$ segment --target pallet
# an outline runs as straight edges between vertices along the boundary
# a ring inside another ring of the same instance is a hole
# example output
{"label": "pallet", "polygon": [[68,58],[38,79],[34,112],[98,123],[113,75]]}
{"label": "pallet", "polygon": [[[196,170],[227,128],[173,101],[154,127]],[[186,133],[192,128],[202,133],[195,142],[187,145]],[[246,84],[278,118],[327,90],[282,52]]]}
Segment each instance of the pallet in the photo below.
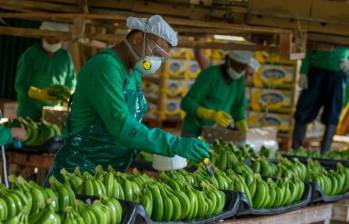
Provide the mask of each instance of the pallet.
{"label": "pallet", "polygon": [[54,159],[54,155],[45,153],[43,154],[36,154],[23,152],[19,152],[7,151],[7,155],[9,170],[9,174],[13,174],[22,176],[26,178],[30,177],[35,176],[36,182],[40,184],[43,183],[52,164]]}
{"label": "pallet", "polygon": [[223,224],[281,224],[295,224],[318,223],[333,223],[334,220],[337,223],[349,223],[349,200],[344,200],[335,203],[331,203],[315,205],[287,213],[278,215],[270,216],[249,217],[243,218],[237,218],[224,221]]}

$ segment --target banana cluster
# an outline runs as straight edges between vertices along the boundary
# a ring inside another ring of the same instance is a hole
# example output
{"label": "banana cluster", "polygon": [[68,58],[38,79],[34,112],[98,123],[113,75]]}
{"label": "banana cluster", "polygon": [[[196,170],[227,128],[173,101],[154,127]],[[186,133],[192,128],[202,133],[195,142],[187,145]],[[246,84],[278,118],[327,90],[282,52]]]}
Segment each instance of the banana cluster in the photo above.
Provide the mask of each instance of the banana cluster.
{"label": "banana cluster", "polygon": [[48,95],[52,96],[57,98],[57,100],[61,100],[63,102],[68,103],[70,98],[72,94],[72,91],[67,87],[62,85],[56,84],[55,85],[51,85],[51,86],[47,88],[47,91]]}
{"label": "banana cluster", "polygon": [[5,127],[11,128],[13,127],[17,127],[24,128],[26,131],[27,138],[22,142],[26,145],[32,146],[36,146],[44,144],[48,140],[53,137],[61,135],[61,131],[58,127],[57,125],[46,122],[47,121],[36,122],[31,119],[27,117],[25,118],[20,117],[18,118],[10,119],[9,121],[5,123]]}
{"label": "banana cluster", "polygon": [[337,162],[336,169],[327,170],[321,166],[320,162],[309,159],[307,166],[307,170],[306,179],[315,183],[319,184],[324,194],[328,196],[338,195],[346,193],[349,189],[349,168],[345,167],[340,163]]}
{"label": "banana cluster", "polygon": [[234,144],[218,140],[211,145],[212,153],[211,162],[218,168],[223,171],[233,168],[233,165],[238,162],[257,158],[261,156],[268,158],[276,158],[276,152],[266,147],[262,147],[258,155],[253,148],[247,145],[243,147],[239,148],[236,146]]}
{"label": "banana cluster", "polygon": [[9,178],[11,185],[11,189],[6,189],[4,185],[0,185],[0,223],[4,222],[8,224],[71,224],[75,223],[82,224],[116,224],[121,223],[122,217],[122,208],[119,202],[114,198],[103,198],[95,201],[91,204],[86,203],[75,199],[75,194],[69,185],[61,183],[54,177],[50,178],[50,182],[51,188],[44,188],[31,181],[28,182],[21,177],[10,176]]}
{"label": "banana cluster", "polygon": [[252,160],[252,167],[253,171],[262,175],[262,176],[292,178],[290,177],[295,176],[302,180],[305,180],[307,170],[306,166],[302,163],[296,158],[292,159],[291,160],[285,157],[279,156],[278,155],[278,159],[277,163],[274,163],[270,161],[263,157],[261,157]]}
{"label": "banana cluster", "polygon": [[290,150],[287,154],[287,155],[296,156],[308,157],[315,158],[332,159],[337,160],[349,160],[349,149],[341,151],[331,150],[322,154],[318,151],[307,150],[303,148],[299,148],[301,149],[294,150]]}
{"label": "banana cluster", "polygon": [[222,211],[225,205],[226,197],[224,193],[208,182],[202,184],[202,190],[196,190],[191,184],[187,185],[184,178],[187,176],[192,184],[197,183],[190,173],[184,170],[176,171],[170,171],[173,175],[177,174],[181,176],[181,179],[174,178],[164,171],[159,174],[163,180],[169,180],[169,182],[161,182],[149,176],[142,174],[135,170],[132,174],[128,173],[122,173],[115,171],[112,167],[108,167],[107,171],[103,170],[102,166],[97,166],[95,175],[85,172],[81,174],[77,167],[72,174],[65,170],[61,170],[65,183],[69,183],[76,193],[87,195],[121,199],[133,202],[139,203],[143,205],[148,215],[155,221],[178,221],[207,218]]}

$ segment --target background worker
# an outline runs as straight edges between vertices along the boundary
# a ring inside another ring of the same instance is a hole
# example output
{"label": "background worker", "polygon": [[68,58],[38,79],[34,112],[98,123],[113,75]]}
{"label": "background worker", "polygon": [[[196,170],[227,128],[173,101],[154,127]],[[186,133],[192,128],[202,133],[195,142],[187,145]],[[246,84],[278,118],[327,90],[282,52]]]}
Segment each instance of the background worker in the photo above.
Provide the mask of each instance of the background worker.
{"label": "background worker", "polygon": [[[54,84],[64,85],[73,91],[76,84],[74,66],[69,52],[62,48],[62,41],[54,37],[43,38],[41,44],[36,44],[26,50],[20,58],[18,64],[15,84],[15,88],[17,92],[17,99],[18,105],[17,116],[24,117],[29,117],[35,120],[40,120],[43,106],[51,105],[56,105],[57,103],[56,98],[51,96],[47,93],[47,89]],[[40,29],[54,31],[69,31],[69,27],[65,24],[50,22],[43,22]]]}

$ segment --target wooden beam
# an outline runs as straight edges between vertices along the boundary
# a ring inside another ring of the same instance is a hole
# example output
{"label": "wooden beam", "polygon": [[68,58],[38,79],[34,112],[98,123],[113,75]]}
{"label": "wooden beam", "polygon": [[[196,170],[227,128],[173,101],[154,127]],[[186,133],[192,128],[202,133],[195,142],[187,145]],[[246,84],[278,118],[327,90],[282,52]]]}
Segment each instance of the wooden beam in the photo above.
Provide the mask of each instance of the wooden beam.
{"label": "wooden beam", "polygon": [[62,40],[71,40],[72,38],[72,33],[68,32],[52,31],[44,30],[29,28],[8,27],[6,27],[0,26],[0,35],[18,36],[25,37],[37,38],[50,37],[56,37]]}
{"label": "wooden beam", "polygon": [[79,4],[80,10],[81,12],[87,14],[85,13],[89,13],[88,2],[88,0],[79,0]]}
{"label": "wooden beam", "polygon": [[43,10],[50,11],[69,12],[78,12],[78,7],[76,6],[65,5],[53,3],[39,2],[35,1],[23,0],[0,0],[0,8],[3,6],[9,6],[16,7],[19,9],[27,8],[32,9]]}
{"label": "wooden beam", "polygon": [[336,45],[349,46],[349,37],[343,36],[333,35],[314,33],[308,33],[307,35],[308,40],[310,41],[322,43],[326,43]]}
{"label": "wooden beam", "polygon": [[251,44],[242,43],[234,42],[222,43],[208,42],[210,43],[204,42],[198,42],[192,41],[180,40],[178,44],[178,47],[191,48],[196,48],[217,49],[232,50],[237,49],[241,50],[260,51],[277,52],[279,48],[275,47],[266,46]]}
{"label": "wooden beam", "polygon": [[[257,26],[253,26],[238,24],[231,24],[220,22],[213,22],[201,20],[194,20],[169,17],[164,18],[172,25],[176,25],[189,27],[204,28],[222,29],[229,30],[233,32],[259,33],[284,34],[291,34],[291,31],[285,29],[265,27]],[[65,19],[72,19],[78,17],[83,17],[84,19],[99,20],[107,20],[116,21],[124,23],[128,15],[124,15],[104,14],[92,14],[70,13],[64,13],[66,14],[58,13],[0,13],[0,17],[5,18],[18,18],[27,19],[40,18],[44,20],[48,20]],[[0,2],[3,1],[5,0],[0,0]]]}

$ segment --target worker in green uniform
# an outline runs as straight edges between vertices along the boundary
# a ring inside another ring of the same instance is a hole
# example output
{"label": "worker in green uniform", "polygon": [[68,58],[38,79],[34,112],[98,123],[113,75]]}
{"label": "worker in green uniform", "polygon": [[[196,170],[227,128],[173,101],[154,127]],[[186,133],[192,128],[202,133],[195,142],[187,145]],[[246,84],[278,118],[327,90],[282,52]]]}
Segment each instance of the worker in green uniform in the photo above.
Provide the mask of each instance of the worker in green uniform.
{"label": "worker in green uniform", "polygon": [[206,126],[210,126],[216,123],[224,127],[234,124],[240,130],[245,132],[249,129],[245,117],[245,108],[246,104],[245,93],[245,77],[246,71],[249,71],[251,66],[249,66],[252,59],[252,52],[235,50],[232,51],[226,56],[224,64],[217,66],[211,66],[201,72],[198,76],[195,82],[187,94],[183,99],[181,103],[181,108],[187,113],[182,127],[182,136],[196,136],[201,135],[202,127]]}
{"label": "worker in green uniform", "polygon": [[126,26],[131,30],[124,41],[113,48],[105,49],[88,60],[79,72],[76,90],[73,97],[71,109],[66,125],[66,137],[64,145],[57,154],[49,174],[61,178],[59,172],[63,167],[70,171],[79,166],[82,171],[94,172],[96,165],[100,164],[105,167],[111,165],[116,169],[122,171],[127,170],[137,150],[168,156],[178,155],[195,161],[199,161],[208,156],[208,144],[196,138],[188,138],[176,137],[159,129],[150,129],[141,123],[142,117],[148,107],[142,91],[142,75],[148,75],[157,71],[172,47],[177,45],[177,34],[161,16],[156,15],[149,18],[142,18],[128,17]]}
{"label": "worker in green uniform", "polygon": [[[41,44],[37,44],[26,50],[19,60],[17,68],[17,72],[15,86],[17,93],[18,108],[17,112],[17,116],[25,117],[29,117],[35,120],[40,120],[42,112],[42,107],[48,105],[52,106],[57,104],[56,98],[48,95],[47,90],[51,85],[58,84],[63,85],[73,90],[76,84],[74,66],[71,58],[68,52],[64,49],[62,49],[62,41],[53,37],[48,37],[43,39]],[[68,31],[68,26],[64,24],[49,22],[43,22],[40,29],[54,31]]]}
{"label": "worker in green uniform", "polygon": [[[21,141],[25,140],[26,136],[26,132],[24,128],[6,128],[0,124],[0,146],[4,146],[10,144],[14,138]],[[0,110],[0,119],[2,118],[2,114]]]}
{"label": "worker in green uniform", "polygon": [[306,135],[307,125],[316,118],[321,108],[323,108],[321,119],[321,121],[325,126],[325,130],[321,145],[321,152],[324,153],[330,150],[334,134],[335,135],[337,126],[344,101],[344,94],[347,76],[349,69],[349,48],[337,47],[330,51],[308,51],[305,58],[302,62],[300,73],[300,86],[303,88],[299,98],[295,115],[295,123],[293,137],[292,148],[297,149],[302,146]]}

